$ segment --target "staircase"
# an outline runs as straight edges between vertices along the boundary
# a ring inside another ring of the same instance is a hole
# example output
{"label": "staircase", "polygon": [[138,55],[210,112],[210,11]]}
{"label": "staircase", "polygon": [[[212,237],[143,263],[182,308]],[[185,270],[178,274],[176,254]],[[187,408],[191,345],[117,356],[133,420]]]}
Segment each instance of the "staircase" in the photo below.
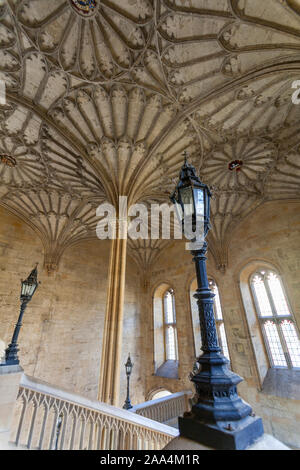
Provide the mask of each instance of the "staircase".
{"label": "staircase", "polygon": [[190,401],[193,395],[191,391],[185,391],[181,392],[178,392],[159,399],[149,401],[135,406],[130,410],[141,416],[157,421],[176,428],[178,427],[178,416],[183,416],[184,412],[188,411],[190,408]]}
{"label": "staircase", "polygon": [[18,449],[45,450],[160,450],[179,434],[178,430],[162,423],[175,418],[188,409],[188,402],[189,392],[183,392],[135,406],[131,411],[125,410],[96,401],[89,400],[80,396],[54,387],[46,383],[23,374],[20,384],[11,431],[10,446]]}

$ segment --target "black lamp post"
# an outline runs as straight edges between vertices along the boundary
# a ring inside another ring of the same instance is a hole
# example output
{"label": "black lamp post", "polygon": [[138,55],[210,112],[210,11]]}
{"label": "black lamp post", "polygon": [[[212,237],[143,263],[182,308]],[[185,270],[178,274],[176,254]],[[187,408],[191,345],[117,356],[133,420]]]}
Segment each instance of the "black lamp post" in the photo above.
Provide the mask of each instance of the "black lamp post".
{"label": "black lamp post", "polygon": [[131,404],[129,393],[129,386],[131,371],[132,373],[133,363],[131,362],[130,353],[127,360],[127,361],[125,365],[126,374],[127,378],[127,396],[125,402],[123,406],[123,409],[128,409],[126,410],[133,408]]}
{"label": "black lamp post", "polygon": [[36,266],[25,281],[21,281],[21,293],[20,297],[21,303],[21,307],[19,317],[13,335],[12,340],[5,352],[5,362],[1,365],[19,365],[18,353],[19,350],[17,342],[20,330],[22,325],[22,321],[23,315],[28,303],[30,302],[38,286],[37,275],[37,266]]}
{"label": "black lamp post", "polygon": [[171,198],[172,202],[176,205],[180,220],[184,225],[187,219],[192,221],[193,232],[197,227],[197,220],[202,219],[203,233],[196,233],[192,242],[198,242],[192,246],[193,261],[195,262],[198,288],[194,296],[197,300],[199,312],[203,354],[196,358],[200,368],[191,375],[191,381],[195,384],[197,401],[192,407],[191,413],[186,413],[183,418],[179,417],[179,425],[180,435],[216,449],[222,449],[243,450],[264,434],[261,418],[255,417],[249,404],[245,403],[238,395],[237,386],[243,379],[228,368],[229,361],[222,354],[218,342],[213,308],[214,296],[209,287],[206,269],[206,254],[208,245],[205,239],[209,229],[211,191],[208,187],[200,181],[196,174],[195,168],[187,162],[187,155],[185,151],[185,162],[181,170],[178,184]]}

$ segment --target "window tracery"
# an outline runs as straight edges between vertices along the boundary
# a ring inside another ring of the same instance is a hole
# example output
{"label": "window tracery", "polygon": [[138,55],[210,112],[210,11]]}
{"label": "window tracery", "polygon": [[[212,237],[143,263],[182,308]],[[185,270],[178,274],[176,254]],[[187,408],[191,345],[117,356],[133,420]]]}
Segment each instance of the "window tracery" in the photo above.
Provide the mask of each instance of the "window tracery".
{"label": "window tracery", "polygon": [[299,335],[280,277],[276,272],[269,270],[262,269],[255,272],[251,278],[250,283],[254,298],[256,310],[269,358],[272,367],[300,368],[300,344]]}

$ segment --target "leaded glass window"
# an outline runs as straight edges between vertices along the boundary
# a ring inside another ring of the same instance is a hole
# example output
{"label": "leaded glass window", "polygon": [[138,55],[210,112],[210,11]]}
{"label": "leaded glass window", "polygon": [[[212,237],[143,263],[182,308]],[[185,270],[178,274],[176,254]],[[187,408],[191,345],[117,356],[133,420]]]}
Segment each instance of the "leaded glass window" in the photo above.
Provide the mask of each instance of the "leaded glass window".
{"label": "leaded glass window", "polygon": [[176,315],[175,306],[175,301],[173,289],[169,289],[165,294],[163,299],[164,303],[164,320],[165,342],[165,352],[166,360],[178,360],[177,345]]}
{"label": "leaded glass window", "polygon": [[260,323],[270,361],[272,367],[278,367],[291,368],[300,367],[300,343],[299,334],[279,275],[275,272],[262,269],[253,274],[251,278],[251,286],[255,302],[257,313]]}

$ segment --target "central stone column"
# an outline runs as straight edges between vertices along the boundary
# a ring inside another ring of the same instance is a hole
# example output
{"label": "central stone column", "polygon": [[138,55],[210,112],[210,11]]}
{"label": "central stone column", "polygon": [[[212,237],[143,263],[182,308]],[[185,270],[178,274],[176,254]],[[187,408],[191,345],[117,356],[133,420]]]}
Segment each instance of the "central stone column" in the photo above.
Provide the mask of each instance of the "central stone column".
{"label": "central stone column", "polygon": [[127,243],[127,220],[123,219],[116,222],[116,238],[112,240],[108,278],[108,288],[102,350],[100,380],[98,400],[115,406],[119,406],[120,374],[120,368],[123,326],[124,296],[125,292],[126,261]]}

